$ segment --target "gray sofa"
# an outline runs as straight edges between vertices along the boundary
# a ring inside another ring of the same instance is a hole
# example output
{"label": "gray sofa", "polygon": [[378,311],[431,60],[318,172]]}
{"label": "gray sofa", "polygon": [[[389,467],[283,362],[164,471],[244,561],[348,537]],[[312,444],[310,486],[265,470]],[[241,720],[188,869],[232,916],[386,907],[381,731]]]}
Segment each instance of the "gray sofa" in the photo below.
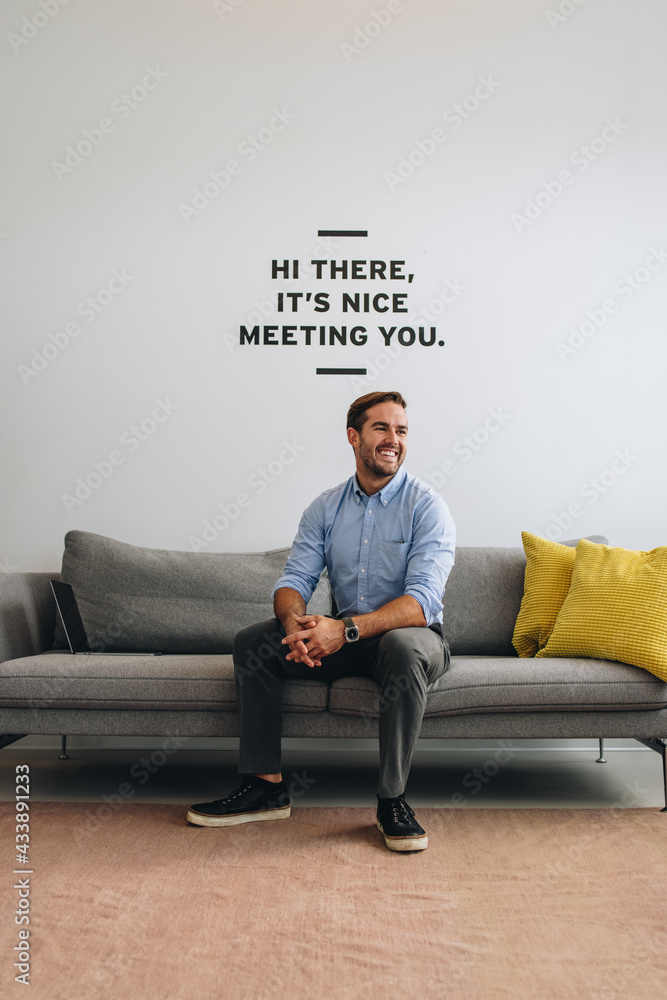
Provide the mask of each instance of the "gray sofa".
{"label": "gray sofa", "polygon": [[[28,734],[85,734],[103,736],[237,737],[238,717],[231,651],[233,632],[246,624],[271,617],[271,590],[287,558],[288,549],[246,554],[186,553],[135,547],[86,532],[74,531],[67,534],[61,577],[73,585],[92,649],[162,650],[162,656],[73,656],[64,646],[49,582],[58,573],[13,573],[0,575],[0,734],[0,748]],[[511,640],[523,593],[525,558],[522,548],[459,547],[444,599],[444,630],[452,652],[451,666],[431,688],[420,736],[443,739],[527,739],[634,738],[662,754],[664,772],[667,729],[667,684],[645,670],[618,662],[561,658],[518,658]],[[380,705],[377,685],[371,679],[347,678],[333,682],[289,680],[284,683],[284,737],[376,738]],[[324,575],[308,609],[322,614],[331,611],[328,581]]]}

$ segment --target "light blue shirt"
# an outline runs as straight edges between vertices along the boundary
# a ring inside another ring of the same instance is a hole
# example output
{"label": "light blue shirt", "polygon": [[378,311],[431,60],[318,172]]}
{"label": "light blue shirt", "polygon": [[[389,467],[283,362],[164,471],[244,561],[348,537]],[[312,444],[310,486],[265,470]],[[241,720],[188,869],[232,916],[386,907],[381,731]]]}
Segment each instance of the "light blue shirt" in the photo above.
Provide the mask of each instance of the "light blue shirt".
{"label": "light blue shirt", "polygon": [[446,502],[427,485],[401,469],[381,491],[369,497],[361,490],[355,473],[348,481],[321,494],[304,512],[284,572],[274,588],[288,587],[298,592],[307,604],[314,591],[323,567],[327,568],[337,609],[340,617],[371,612],[402,595],[413,596],[422,607],[427,625],[442,621],[442,599],[447,578],[454,563],[455,543],[455,526]]}

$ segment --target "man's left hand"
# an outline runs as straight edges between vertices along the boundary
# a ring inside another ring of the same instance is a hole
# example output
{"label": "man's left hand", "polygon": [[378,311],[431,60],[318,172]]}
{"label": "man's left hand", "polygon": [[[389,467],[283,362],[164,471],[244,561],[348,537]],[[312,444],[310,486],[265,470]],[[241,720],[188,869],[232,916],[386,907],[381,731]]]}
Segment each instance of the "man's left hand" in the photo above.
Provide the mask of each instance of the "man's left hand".
{"label": "man's left hand", "polygon": [[[282,640],[283,644],[290,644],[298,640],[306,643],[309,657],[314,661],[318,661],[342,648],[345,644],[344,626],[342,621],[319,615],[295,616],[296,621],[300,623],[306,631],[302,631],[288,635]],[[295,652],[290,652],[285,659],[299,661],[301,656]]]}

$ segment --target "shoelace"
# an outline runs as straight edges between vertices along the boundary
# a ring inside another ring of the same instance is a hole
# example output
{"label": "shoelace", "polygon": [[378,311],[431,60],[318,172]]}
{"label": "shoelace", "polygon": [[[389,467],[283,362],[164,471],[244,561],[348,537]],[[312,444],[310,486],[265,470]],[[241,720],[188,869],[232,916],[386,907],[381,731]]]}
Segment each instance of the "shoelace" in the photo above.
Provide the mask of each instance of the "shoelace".
{"label": "shoelace", "polygon": [[229,802],[236,798],[240,796],[253,787],[251,783],[248,783],[243,785],[233,793],[226,797],[221,801],[225,802]]}
{"label": "shoelace", "polygon": [[393,801],[391,806],[393,818],[395,823],[410,823],[415,813],[402,796]]}

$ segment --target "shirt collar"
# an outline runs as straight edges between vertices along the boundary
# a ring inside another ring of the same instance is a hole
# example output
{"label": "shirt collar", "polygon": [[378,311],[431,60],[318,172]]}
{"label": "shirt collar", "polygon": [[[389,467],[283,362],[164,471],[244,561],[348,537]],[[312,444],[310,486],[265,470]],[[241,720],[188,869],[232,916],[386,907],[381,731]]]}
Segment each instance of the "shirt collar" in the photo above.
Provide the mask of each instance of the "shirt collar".
{"label": "shirt collar", "polygon": [[[402,466],[395,475],[383,489],[377,494],[383,506],[387,506],[388,504],[403,484],[407,475],[405,470]],[[362,491],[355,472],[353,478],[353,489],[356,502],[358,505],[361,501]]]}

